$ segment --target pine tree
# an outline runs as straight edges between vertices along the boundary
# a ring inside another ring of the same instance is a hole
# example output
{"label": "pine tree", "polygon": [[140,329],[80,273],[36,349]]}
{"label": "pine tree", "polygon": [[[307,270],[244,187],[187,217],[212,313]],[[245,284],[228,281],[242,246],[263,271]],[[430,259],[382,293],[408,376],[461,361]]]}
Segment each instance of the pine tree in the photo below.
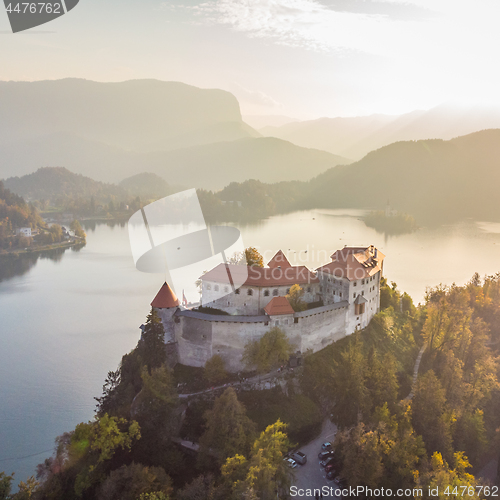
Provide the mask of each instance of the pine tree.
{"label": "pine tree", "polygon": [[144,361],[148,368],[149,373],[151,374],[151,369],[159,367],[166,362],[166,352],[164,340],[165,332],[161,321],[156,310],[152,308],[150,314],[148,315],[141,341],[140,350]]}

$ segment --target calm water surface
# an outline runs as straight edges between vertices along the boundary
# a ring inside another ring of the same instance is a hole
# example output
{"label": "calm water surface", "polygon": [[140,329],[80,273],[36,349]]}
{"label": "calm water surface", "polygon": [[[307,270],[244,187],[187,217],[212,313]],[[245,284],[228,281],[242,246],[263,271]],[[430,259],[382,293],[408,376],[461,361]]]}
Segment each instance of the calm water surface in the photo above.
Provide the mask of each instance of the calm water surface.
{"label": "calm water surface", "polygon": [[[102,224],[88,230],[88,243],[81,251],[67,251],[56,259],[26,258],[16,270],[0,269],[3,280],[0,284],[0,471],[16,472],[16,483],[35,473],[35,466],[51,453],[56,436],[93,417],[94,397],[99,395],[107,372],[117,367],[122,355],[134,347],[139,337],[139,325],[144,322],[150,303],[163,281],[162,276],[139,273],[135,270],[130,253],[126,226]],[[268,259],[281,247],[293,263],[302,263],[314,268],[328,261],[328,255],[345,245],[375,245],[387,256],[384,266],[385,275],[414,297],[416,302],[422,301],[427,285],[465,283],[477,271],[482,275],[500,272],[500,224],[469,221],[432,230],[424,228],[412,234],[388,238],[363,224],[360,211],[303,211],[275,217],[258,224],[240,227],[246,246],[256,246]]]}

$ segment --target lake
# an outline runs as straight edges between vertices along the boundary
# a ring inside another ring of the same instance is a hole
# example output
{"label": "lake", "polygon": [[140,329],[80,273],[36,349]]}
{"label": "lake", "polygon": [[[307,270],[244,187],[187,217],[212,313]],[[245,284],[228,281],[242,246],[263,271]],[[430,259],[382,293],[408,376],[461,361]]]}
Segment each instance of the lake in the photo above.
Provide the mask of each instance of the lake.
{"label": "lake", "polygon": [[[68,250],[42,257],[23,256],[11,267],[0,261],[0,378],[0,471],[16,473],[15,484],[35,473],[35,466],[51,454],[56,436],[73,429],[77,423],[92,419],[95,406],[93,397],[100,395],[107,372],[116,369],[122,356],[136,345],[140,327],[149,311],[149,304],[162,284],[164,276],[141,273],[135,270],[130,251],[126,224],[87,225],[87,245],[79,250]],[[457,224],[431,229],[423,228],[412,234],[387,237],[364,225],[360,218],[365,212],[352,210],[314,210],[273,217],[257,224],[240,226],[245,246],[256,246],[268,261],[280,247],[294,263],[302,263],[314,268],[327,262],[330,254],[346,245],[375,245],[385,254],[384,273],[390,281],[396,281],[400,289],[409,292],[416,302],[422,301],[427,286],[467,282],[476,271],[482,275],[500,272],[500,224],[468,220]]]}

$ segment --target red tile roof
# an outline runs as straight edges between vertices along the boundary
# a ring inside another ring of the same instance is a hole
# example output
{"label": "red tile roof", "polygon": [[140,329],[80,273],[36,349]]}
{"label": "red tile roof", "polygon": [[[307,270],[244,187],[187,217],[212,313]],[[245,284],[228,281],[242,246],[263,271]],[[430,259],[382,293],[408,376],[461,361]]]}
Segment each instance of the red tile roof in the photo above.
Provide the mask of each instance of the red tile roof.
{"label": "red tile roof", "polygon": [[255,266],[243,266],[231,264],[220,264],[200,277],[204,281],[226,284],[230,283],[228,275],[229,270],[234,283],[260,287],[284,286],[297,284],[301,285],[320,282],[315,273],[311,271],[305,266],[295,266],[284,268],[262,268]]}
{"label": "red tile roof", "polygon": [[151,306],[155,308],[172,308],[177,306],[180,304],[178,299],[173,291],[166,281],[161,288],[152,302]]}
{"label": "red tile roof", "polygon": [[346,278],[351,281],[365,278],[373,275],[377,273],[381,270],[385,255],[372,246],[363,248],[355,247],[347,247],[337,251],[331,256],[332,262],[317,269],[317,271],[321,271],[335,276],[339,278]]}
{"label": "red tile roof", "polygon": [[286,297],[274,297],[263,310],[270,316],[290,314],[294,314],[294,310],[288,301]]}
{"label": "red tile roof", "polygon": [[271,268],[275,268],[279,267],[286,268],[292,267],[291,263],[290,263],[285,255],[280,249],[268,263],[268,267]]}

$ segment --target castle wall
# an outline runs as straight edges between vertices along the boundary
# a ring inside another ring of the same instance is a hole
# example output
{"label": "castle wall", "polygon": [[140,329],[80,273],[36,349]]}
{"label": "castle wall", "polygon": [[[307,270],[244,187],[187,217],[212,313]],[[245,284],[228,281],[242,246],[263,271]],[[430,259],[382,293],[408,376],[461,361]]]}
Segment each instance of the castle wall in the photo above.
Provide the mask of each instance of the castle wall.
{"label": "castle wall", "polygon": [[310,351],[315,352],[321,349],[345,336],[346,332],[346,320],[347,302],[331,306],[327,306],[289,315],[267,317],[261,316],[255,318],[219,316],[217,320],[211,315],[195,313],[184,311],[175,318],[175,333],[178,344],[179,362],[191,366],[203,366],[212,355],[219,354],[225,361],[228,370],[234,372],[244,369],[241,359],[246,345],[249,341],[258,340],[274,326],[278,326],[286,332],[291,342],[302,352]]}
{"label": "castle wall", "polygon": [[208,359],[212,358],[212,339],[213,335],[212,328],[215,323],[208,321],[201,321],[195,318],[184,317],[180,318],[176,318],[175,327],[175,333],[178,349],[178,359],[181,364],[198,367],[203,367]]}

